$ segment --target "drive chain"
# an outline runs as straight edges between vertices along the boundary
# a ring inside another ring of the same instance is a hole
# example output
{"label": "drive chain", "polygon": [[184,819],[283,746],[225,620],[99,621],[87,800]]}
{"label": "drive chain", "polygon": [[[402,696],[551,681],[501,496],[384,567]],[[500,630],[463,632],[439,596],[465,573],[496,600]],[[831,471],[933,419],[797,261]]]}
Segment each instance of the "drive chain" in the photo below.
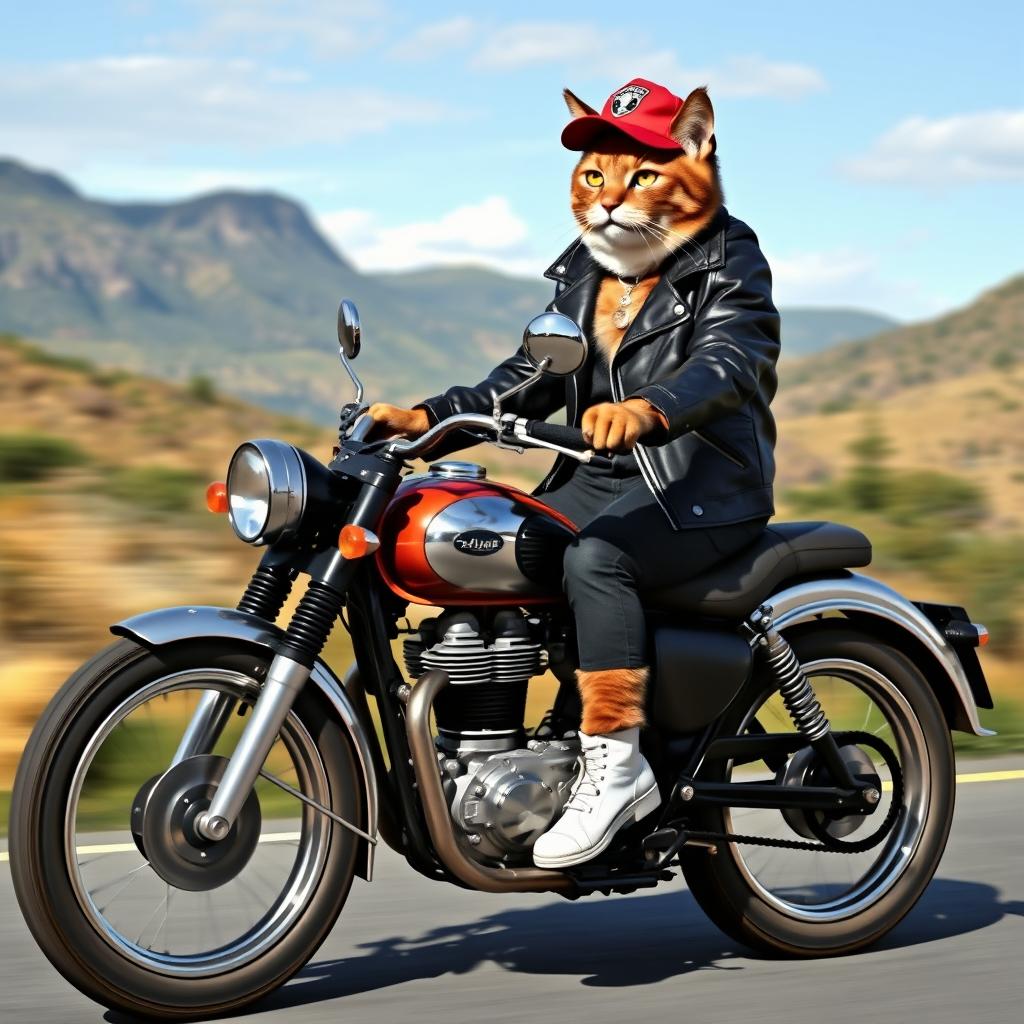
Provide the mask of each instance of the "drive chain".
{"label": "drive chain", "polygon": [[825,837],[821,842],[815,842],[730,833],[686,830],[688,838],[701,841],[734,843],[804,851],[850,854],[863,853],[875,847],[888,835],[903,809],[903,775],[896,755],[888,745],[870,733],[853,731],[834,734],[837,742],[844,745],[852,743],[871,747],[881,755],[891,773],[893,798],[886,816],[877,830],[863,839],[849,842],[829,836],[812,815],[807,818],[811,828]]}

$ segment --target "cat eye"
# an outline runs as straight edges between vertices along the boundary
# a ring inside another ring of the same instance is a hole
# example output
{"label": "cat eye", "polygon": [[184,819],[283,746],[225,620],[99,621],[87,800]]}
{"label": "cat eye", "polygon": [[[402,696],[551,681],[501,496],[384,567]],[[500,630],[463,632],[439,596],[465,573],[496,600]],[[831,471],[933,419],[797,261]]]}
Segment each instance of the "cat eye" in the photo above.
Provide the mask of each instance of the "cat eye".
{"label": "cat eye", "polygon": [[592,170],[584,172],[584,178],[587,184],[592,187],[600,187],[604,181],[603,175],[597,171]]}
{"label": "cat eye", "polygon": [[654,184],[658,177],[658,174],[652,171],[640,171],[634,176],[632,184],[635,186],[648,187]]}

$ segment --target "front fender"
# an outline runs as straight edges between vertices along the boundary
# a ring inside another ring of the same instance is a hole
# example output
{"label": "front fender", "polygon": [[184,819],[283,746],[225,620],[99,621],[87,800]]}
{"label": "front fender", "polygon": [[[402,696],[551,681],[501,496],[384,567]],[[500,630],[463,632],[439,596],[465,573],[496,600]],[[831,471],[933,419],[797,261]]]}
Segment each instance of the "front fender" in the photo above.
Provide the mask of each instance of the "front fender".
{"label": "front fender", "polygon": [[[151,611],[120,621],[110,627],[112,634],[130,639],[143,646],[152,649],[178,642],[200,638],[220,639],[245,643],[273,650],[284,634],[278,626],[252,614],[226,608],[207,606],[182,606]],[[352,740],[363,775],[367,814],[366,831],[375,838],[378,833],[378,787],[369,737],[343,685],[325,663],[318,659],[311,672],[310,681],[328,701]],[[358,874],[369,881],[372,876],[374,846],[361,838],[361,853],[357,866]]]}
{"label": "front fender", "polygon": [[896,591],[871,577],[851,572],[847,577],[819,579],[793,585],[769,597],[765,602],[773,607],[775,624],[781,630],[830,612],[867,616],[895,627],[910,635],[930,660],[934,671],[928,673],[934,685],[945,686],[952,699],[950,727],[981,736],[995,735],[992,731],[982,727],[969,681],[956,652],[939,630],[917,607]]}

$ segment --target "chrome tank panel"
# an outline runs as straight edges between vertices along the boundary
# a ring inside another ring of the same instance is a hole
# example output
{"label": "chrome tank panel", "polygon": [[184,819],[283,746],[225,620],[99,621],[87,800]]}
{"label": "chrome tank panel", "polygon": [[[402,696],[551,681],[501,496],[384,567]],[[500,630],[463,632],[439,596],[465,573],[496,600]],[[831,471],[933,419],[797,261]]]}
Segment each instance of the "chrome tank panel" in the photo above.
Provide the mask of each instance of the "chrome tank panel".
{"label": "chrome tank panel", "polygon": [[502,496],[476,496],[455,500],[435,515],[427,526],[424,548],[427,561],[440,578],[455,586],[471,590],[515,594],[536,592],[536,585],[520,571],[516,557],[516,541],[527,516],[536,513],[525,508],[513,499]]}

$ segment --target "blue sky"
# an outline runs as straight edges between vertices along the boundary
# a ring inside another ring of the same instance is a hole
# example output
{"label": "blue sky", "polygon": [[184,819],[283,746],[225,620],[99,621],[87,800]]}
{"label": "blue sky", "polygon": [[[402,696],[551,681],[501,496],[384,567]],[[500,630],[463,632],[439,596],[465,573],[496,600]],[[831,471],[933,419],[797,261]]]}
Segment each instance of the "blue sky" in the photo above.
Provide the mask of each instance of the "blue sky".
{"label": "blue sky", "polygon": [[250,0],[14,4],[5,0],[0,47],[0,152],[60,171],[93,196],[172,198],[226,186],[283,191],[303,201],[340,249],[363,268],[401,268],[440,262],[479,262],[526,274],[537,274],[574,236],[566,198],[573,159],[557,142],[566,114],[559,92],[566,85],[597,107],[616,86],[640,74],[680,92],[708,83],[716,109],[719,150],[729,208],[755,228],[773,265],[780,304],[853,304],[909,319],[943,312],[1024,267],[1024,5],[1009,2],[703,3],[682,2],[483,5]]}

